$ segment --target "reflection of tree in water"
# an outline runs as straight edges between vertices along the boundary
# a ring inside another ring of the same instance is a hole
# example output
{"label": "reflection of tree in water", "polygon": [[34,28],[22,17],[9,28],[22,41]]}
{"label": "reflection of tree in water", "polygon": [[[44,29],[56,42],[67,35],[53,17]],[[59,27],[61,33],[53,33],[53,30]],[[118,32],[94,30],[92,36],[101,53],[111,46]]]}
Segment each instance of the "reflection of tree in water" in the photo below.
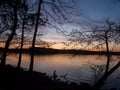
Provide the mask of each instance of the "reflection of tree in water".
{"label": "reflection of tree in water", "polygon": [[100,65],[92,64],[91,63],[90,68],[93,74],[92,76],[94,80],[94,83],[96,83],[104,73],[105,69],[105,65]]}
{"label": "reflection of tree in water", "polygon": [[[88,78],[89,80],[90,78],[89,83],[95,87],[96,89],[99,88],[100,88],[106,84],[105,82],[109,79],[107,78],[112,79],[113,76],[118,78],[120,78],[120,77],[117,77],[118,76],[120,75],[119,73],[117,75],[118,70],[119,71],[118,66],[119,68],[120,63],[117,62],[120,60],[120,56],[116,55],[110,55],[110,60],[109,71],[106,73],[105,74],[106,64],[104,63],[106,60],[106,56],[102,55],[100,55],[96,57],[94,61],[96,62],[91,62],[92,58],[90,60],[89,58],[87,64],[83,65],[86,67],[88,67],[88,72],[90,72],[86,75],[90,76]],[[111,75],[115,73],[115,74],[117,76]],[[109,86],[111,83],[112,82],[109,82]],[[116,71],[117,69],[117,73]],[[114,81],[113,82],[114,84]]]}

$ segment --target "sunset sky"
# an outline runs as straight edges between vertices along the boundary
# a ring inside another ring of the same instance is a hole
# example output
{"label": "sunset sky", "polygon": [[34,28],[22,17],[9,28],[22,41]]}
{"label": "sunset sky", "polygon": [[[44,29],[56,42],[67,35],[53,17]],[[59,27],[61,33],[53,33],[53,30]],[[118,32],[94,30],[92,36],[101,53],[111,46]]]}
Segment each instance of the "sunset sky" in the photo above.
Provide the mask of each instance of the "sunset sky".
{"label": "sunset sky", "polygon": [[[74,10],[80,15],[76,16],[77,15],[72,16],[71,21],[71,23],[65,24],[63,26],[64,30],[69,32],[70,31],[73,29],[78,29],[78,30],[82,28],[82,29],[86,29],[94,27],[98,25],[103,25],[105,24],[105,20],[108,19],[111,21],[118,22],[120,21],[120,2],[117,0],[77,0],[76,2],[77,8]],[[43,35],[42,40],[53,42],[62,42],[66,41],[66,38],[60,33],[56,33],[56,30],[54,28],[50,29],[52,28],[48,28],[44,29],[46,33],[48,34],[44,36]],[[60,46],[62,45],[57,45],[57,47]]]}
{"label": "sunset sky", "polygon": [[[119,22],[120,20],[120,2],[117,2],[117,0],[78,0],[76,1],[77,3],[77,7],[76,12],[79,12],[77,13],[81,15],[77,16],[73,16],[71,19],[71,23],[63,25],[64,29],[67,31],[69,31],[76,28],[79,29],[82,27],[93,27],[97,25],[105,24],[105,20],[109,18],[112,21]],[[54,29],[51,30],[50,28],[46,30],[51,33],[48,33],[51,38],[56,37],[57,34],[55,33]],[[55,38],[57,39],[60,37]]]}
{"label": "sunset sky", "polygon": [[[64,29],[65,32],[69,32],[73,29],[77,29],[80,30],[80,29],[84,30],[91,29],[91,28],[99,25],[103,25],[105,24],[105,20],[108,19],[111,21],[118,22],[120,21],[120,4],[119,0],[74,0],[75,2],[75,6],[76,4],[74,11],[74,15],[70,15],[72,16],[69,18],[68,18],[70,22],[69,23],[65,23],[62,27],[62,29],[59,25],[58,27],[62,30]],[[66,42],[67,41],[67,37],[66,37],[59,31],[55,31],[57,30],[52,27],[50,28],[51,27],[46,27],[40,26],[38,31],[41,31],[39,32],[45,34],[39,38],[41,39],[41,40],[49,42],[54,42],[58,43],[53,46],[55,48],[61,48],[59,49],[63,48],[62,42]],[[64,0],[67,2],[69,2],[69,0]],[[36,0],[30,0],[33,2]]]}

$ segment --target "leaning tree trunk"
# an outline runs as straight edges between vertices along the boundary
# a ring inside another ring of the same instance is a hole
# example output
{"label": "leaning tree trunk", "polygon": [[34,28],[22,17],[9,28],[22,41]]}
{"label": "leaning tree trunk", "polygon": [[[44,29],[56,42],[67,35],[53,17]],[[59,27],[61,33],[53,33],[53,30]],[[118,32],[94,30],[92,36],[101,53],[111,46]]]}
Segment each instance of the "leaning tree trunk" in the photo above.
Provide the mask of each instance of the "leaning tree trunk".
{"label": "leaning tree trunk", "polygon": [[94,88],[97,89],[101,88],[104,84],[107,78],[116,70],[120,67],[120,60],[117,64],[106,73],[104,73],[104,75],[94,84]]}
{"label": "leaning tree trunk", "polygon": [[15,5],[13,8],[14,13],[13,11],[14,15],[13,13],[14,17],[13,24],[11,33],[7,40],[5,44],[5,49],[3,53],[1,61],[1,65],[3,65],[4,66],[6,62],[6,58],[7,54],[10,44],[10,43],[12,40],[15,34],[15,33],[17,26],[17,6],[18,2],[17,4],[18,1],[16,0]]}
{"label": "leaning tree trunk", "polygon": [[42,1],[43,0],[39,0],[38,10],[37,13],[37,17],[35,27],[35,29],[32,42],[31,53],[31,59],[30,64],[29,71],[33,71],[34,57],[34,50],[36,37],[38,29],[39,20],[41,7]]}

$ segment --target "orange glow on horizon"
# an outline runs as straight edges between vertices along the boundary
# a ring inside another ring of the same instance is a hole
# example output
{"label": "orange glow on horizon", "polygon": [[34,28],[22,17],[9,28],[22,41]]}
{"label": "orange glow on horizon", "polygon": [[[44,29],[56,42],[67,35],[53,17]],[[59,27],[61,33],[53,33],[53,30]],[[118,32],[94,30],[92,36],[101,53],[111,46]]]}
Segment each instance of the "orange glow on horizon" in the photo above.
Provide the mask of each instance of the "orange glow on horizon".
{"label": "orange glow on horizon", "polygon": [[[79,45],[75,47],[72,47],[72,45],[70,46],[66,46],[62,43],[56,43],[50,46],[51,47],[47,47],[45,48],[50,48],[63,50],[72,49],[81,50],[85,50],[98,51],[105,51],[106,50],[105,47],[101,49],[94,48],[90,48],[93,46],[89,46],[88,48],[84,48],[84,47]],[[18,48],[20,48],[20,45],[16,44],[12,44],[12,46],[11,44],[9,48],[13,49]],[[120,46],[118,45],[115,47],[110,49],[110,51],[120,51],[118,48],[120,48]],[[23,45],[23,48],[26,49],[31,47],[31,44],[27,44]],[[4,48],[5,47],[5,43],[0,43],[0,47]],[[35,47],[46,47],[43,45],[44,46],[39,45],[35,45]]]}

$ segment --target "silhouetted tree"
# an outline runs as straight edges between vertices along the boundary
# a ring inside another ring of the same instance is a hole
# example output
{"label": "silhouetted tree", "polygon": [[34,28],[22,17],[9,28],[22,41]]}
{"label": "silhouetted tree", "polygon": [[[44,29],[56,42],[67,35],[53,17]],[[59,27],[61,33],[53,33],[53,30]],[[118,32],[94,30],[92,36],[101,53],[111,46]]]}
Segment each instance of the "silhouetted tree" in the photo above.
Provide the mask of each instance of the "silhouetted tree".
{"label": "silhouetted tree", "polygon": [[93,29],[93,33],[91,34],[93,42],[98,42],[97,46],[101,45],[105,45],[105,48],[107,60],[105,73],[107,73],[109,69],[110,59],[110,47],[111,49],[110,44],[113,43],[117,43],[118,41],[119,35],[118,31],[119,33],[119,31],[116,24],[112,22],[111,22],[108,20],[106,20],[107,25],[102,27],[103,26],[99,27],[95,27],[97,28]]}
{"label": "silhouetted tree", "polygon": [[71,44],[76,45],[76,46],[82,43],[86,43],[87,41],[87,45],[86,47],[90,46],[96,48],[94,47],[98,47],[97,50],[99,50],[99,47],[102,46],[105,48],[107,60],[106,65],[105,71],[101,77],[99,77],[99,78],[94,85],[94,87],[98,89],[99,88],[103,85],[106,80],[120,65],[120,61],[114,66],[111,68],[110,67],[111,56],[110,54],[111,44],[119,44],[120,42],[120,28],[119,24],[111,22],[112,21],[106,20],[106,25],[102,26],[99,26],[98,28],[98,26],[91,30],[85,31],[79,30],[75,30],[73,31],[69,34],[70,38],[70,40],[69,38]]}
{"label": "silhouetted tree", "polygon": [[40,15],[41,5],[43,2],[42,0],[39,0],[38,4],[39,2],[38,6],[37,10],[38,9],[36,16],[37,20],[36,18],[35,29],[32,42],[32,46],[31,57],[30,66],[29,70],[32,71],[33,70],[34,56],[34,50],[36,37],[38,28],[39,20]]}
{"label": "silhouetted tree", "polygon": [[89,37],[91,36],[89,31],[84,31],[83,29],[77,30],[78,29],[73,29],[68,35],[68,42],[65,43],[65,47],[67,44],[67,48],[69,46],[71,48],[78,49],[82,49],[86,50],[84,49],[88,50],[89,45],[93,44],[92,43],[89,39],[91,39]]}
{"label": "silhouetted tree", "polygon": [[1,24],[1,29],[3,29],[3,32],[7,30],[10,30],[9,33],[8,37],[5,44],[5,48],[4,46],[5,49],[2,55],[1,61],[1,65],[5,65],[7,53],[11,42],[14,36],[15,34],[16,36],[16,31],[18,27],[19,22],[18,24],[18,22],[20,18],[19,18],[21,14],[22,16],[22,12],[26,7],[24,3],[23,4],[24,0],[18,0],[20,1],[16,0],[8,0],[10,1],[6,0],[1,0],[0,7],[1,13],[0,17],[1,15],[1,22],[2,26]]}
{"label": "silhouetted tree", "polygon": [[[56,28],[58,27],[52,24],[56,22],[59,23],[56,25],[60,24],[61,25],[67,21],[66,15],[67,17],[69,12],[70,12],[69,9],[73,7],[69,5],[71,5],[70,2],[69,0],[69,2],[65,1],[55,0],[48,0],[50,1],[44,0],[38,0],[38,3],[37,1],[38,5],[37,10],[35,14],[35,16],[36,14],[35,19],[36,17],[35,22],[36,20],[35,24],[35,28],[33,36],[32,44],[31,49],[31,58],[29,70],[31,71],[33,70],[34,56],[34,50],[37,33],[39,24],[41,26],[43,26],[48,25],[52,27]],[[61,31],[60,28],[59,30]],[[68,8],[68,12],[67,10]]]}
{"label": "silhouetted tree", "polygon": [[26,3],[28,3],[24,0],[23,0],[24,8],[23,12],[22,10],[23,14],[22,12],[23,15],[21,16],[22,26],[21,40],[20,50],[19,57],[18,61],[17,68],[20,68],[21,64],[22,55],[22,51],[24,43],[24,31],[26,22],[27,16],[28,7]]}
{"label": "silhouetted tree", "polygon": [[101,45],[105,45],[105,48],[107,60],[105,71],[104,73],[98,80],[94,85],[95,88],[100,88],[104,83],[109,76],[120,66],[120,61],[114,66],[111,68],[110,67],[110,63],[111,59],[110,56],[111,58],[110,50],[111,46],[110,46],[112,43],[117,44],[115,43],[119,43],[119,34],[120,36],[119,29],[119,25],[118,25],[115,23],[111,22],[108,20],[106,20],[107,25],[100,27],[95,28],[92,33],[91,36],[92,36],[92,40],[91,41],[93,40],[93,42],[98,42],[97,46]]}
{"label": "silhouetted tree", "polygon": [[[1,61],[1,65],[5,65],[6,58],[8,50],[10,43],[13,38],[14,37],[17,26],[17,22],[18,18],[17,13],[18,4],[18,0],[11,1],[11,0],[10,1],[4,0],[3,3],[3,8],[5,8],[5,10],[10,10],[7,8],[11,8],[12,12],[11,12],[13,16],[13,17],[10,18],[14,20],[13,21],[11,29],[11,33],[8,38],[5,45],[5,51],[3,53]],[[12,9],[13,9],[13,10],[12,11]]]}
{"label": "silhouetted tree", "polygon": [[95,89],[97,89],[101,88],[104,84],[107,78],[116,70],[120,67],[120,61],[106,73],[102,74],[104,75],[100,77],[102,78],[98,79],[98,81],[93,85]]}

